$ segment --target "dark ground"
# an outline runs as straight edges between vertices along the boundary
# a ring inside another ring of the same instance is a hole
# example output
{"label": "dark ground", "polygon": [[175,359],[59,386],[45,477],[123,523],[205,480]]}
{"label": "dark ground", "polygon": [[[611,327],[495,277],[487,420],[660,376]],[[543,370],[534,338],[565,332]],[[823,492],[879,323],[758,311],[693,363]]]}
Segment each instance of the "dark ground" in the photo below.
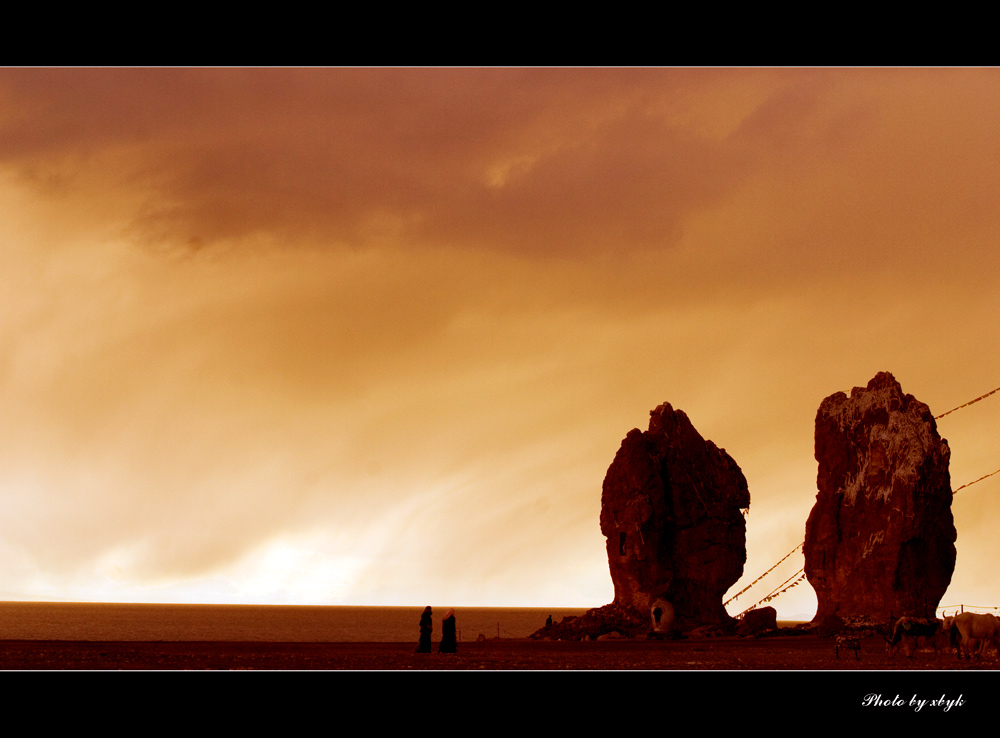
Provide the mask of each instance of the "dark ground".
{"label": "dark ground", "polygon": [[669,641],[630,640],[593,642],[540,641],[507,639],[460,643],[458,654],[414,654],[415,644],[397,643],[158,642],[18,641],[0,641],[0,669],[9,670],[426,670],[740,670],[896,671],[917,670],[1000,671],[1000,661],[993,654],[976,661],[959,660],[954,652],[917,651],[912,658],[886,655],[884,640],[878,636],[863,638],[857,658],[852,650],[836,652],[833,639],[808,636],[762,638],[718,638]]}

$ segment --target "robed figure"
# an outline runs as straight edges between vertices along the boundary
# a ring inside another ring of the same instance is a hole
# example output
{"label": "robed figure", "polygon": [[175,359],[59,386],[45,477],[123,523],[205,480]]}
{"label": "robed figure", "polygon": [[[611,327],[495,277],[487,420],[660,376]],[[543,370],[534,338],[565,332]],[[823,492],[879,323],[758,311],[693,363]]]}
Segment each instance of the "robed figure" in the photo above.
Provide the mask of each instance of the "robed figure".
{"label": "robed figure", "polygon": [[439,647],[439,653],[457,653],[456,623],[453,609],[449,609],[442,623],[442,638]]}
{"label": "robed figure", "polygon": [[417,653],[431,653],[432,648],[431,644],[432,624],[432,609],[428,605],[423,612],[420,621],[420,635],[418,647],[416,650]]}

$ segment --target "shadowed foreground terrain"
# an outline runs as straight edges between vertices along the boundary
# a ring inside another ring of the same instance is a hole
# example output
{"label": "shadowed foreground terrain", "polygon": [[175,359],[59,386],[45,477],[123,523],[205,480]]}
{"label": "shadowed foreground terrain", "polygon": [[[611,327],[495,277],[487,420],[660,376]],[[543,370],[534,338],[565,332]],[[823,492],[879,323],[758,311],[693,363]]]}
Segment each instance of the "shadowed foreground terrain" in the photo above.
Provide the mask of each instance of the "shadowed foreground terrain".
{"label": "shadowed foreground terrain", "polygon": [[954,652],[918,651],[911,659],[897,653],[892,659],[885,654],[885,641],[876,635],[862,640],[859,655],[842,649],[838,659],[833,639],[808,636],[755,639],[725,638],[673,641],[632,640],[592,642],[538,641],[515,639],[460,643],[458,654],[414,654],[415,644],[397,643],[158,642],[35,641],[0,641],[0,668],[7,670],[464,670],[997,670],[1000,662],[991,655],[977,661],[959,660]]}

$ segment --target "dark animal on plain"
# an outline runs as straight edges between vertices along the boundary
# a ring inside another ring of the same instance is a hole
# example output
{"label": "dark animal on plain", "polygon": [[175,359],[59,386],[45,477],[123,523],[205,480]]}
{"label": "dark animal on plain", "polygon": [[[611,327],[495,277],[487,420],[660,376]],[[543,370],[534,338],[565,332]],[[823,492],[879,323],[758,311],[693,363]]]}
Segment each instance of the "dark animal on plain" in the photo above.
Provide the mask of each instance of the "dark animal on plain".
{"label": "dark animal on plain", "polygon": [[891,635],[886,638],[887,643],[886,650],[887,655],[891,657],[895,651],[895,647],[901,645],[903,651],[907,658],[912,658],[913,654],[918,647],[930,644],[937,651],[936,637],[942,626],[942,622],[936,619],[929,619],[910,617],[903,617],[896,621],[892,628]]}
{"label": "dark animal on plain", "polygon": [[856,660],[860,661],[858,654],[860,647],[860,640],[857,635],[839,634],[836,636],[835,649],[838,660],[839,658],[839,648],[851,649],[855,651]]}

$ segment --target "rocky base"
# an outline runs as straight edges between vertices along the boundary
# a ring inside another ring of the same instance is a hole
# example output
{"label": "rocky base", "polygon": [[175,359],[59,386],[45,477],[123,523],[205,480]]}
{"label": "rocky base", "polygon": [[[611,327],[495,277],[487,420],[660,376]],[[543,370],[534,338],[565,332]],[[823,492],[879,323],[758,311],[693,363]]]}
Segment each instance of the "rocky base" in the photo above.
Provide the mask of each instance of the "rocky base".
{"label": "rocky base", "polygon": [[683,638],[701,638],[732,635],[736,633],[737,622],[734,618],[715,625],[699,627],[685,634],[675,630],[667,633],[653,633],[649,616],[615,603],[611,603],[602,607],[593,609],[578,617],[566,617],[562,621],[545,626],[529,636],[532,640],[588,641],[618,639],[649,639],[672,640]]}

